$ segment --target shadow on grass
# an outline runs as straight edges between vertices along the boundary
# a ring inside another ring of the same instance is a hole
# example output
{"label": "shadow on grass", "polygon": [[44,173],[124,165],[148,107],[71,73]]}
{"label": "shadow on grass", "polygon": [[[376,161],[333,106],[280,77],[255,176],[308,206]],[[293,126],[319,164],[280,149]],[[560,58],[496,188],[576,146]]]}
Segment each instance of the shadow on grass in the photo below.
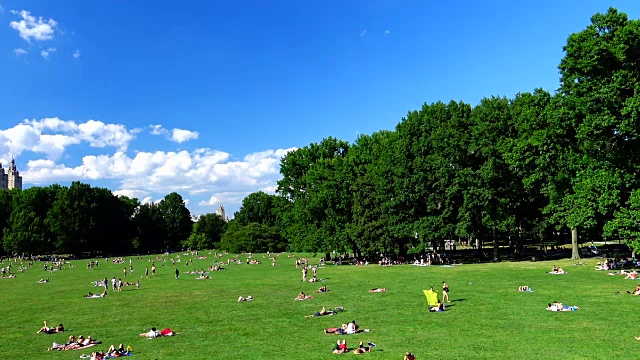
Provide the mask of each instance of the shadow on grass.
{"label": "shadow on grass", "polygon": [[450,301],[452,302],[460,302],[465,301],[467,300],[463,298],[461,299],[456,299]]}

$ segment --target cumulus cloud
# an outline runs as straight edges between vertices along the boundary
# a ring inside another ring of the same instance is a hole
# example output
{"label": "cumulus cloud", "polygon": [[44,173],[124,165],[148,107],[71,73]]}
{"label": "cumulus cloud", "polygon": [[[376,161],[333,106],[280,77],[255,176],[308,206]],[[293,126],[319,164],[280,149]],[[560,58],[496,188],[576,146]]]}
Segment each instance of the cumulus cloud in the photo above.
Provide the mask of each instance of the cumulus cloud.
{"label": "cumulus cloud", "polygon": [[198,206],[216,206],[221,203],[230,204],[239,204],[246,195],[259,190],[272,192],[279,177],[279,166],[281,157],[296,148],[271,150],[249,154],[238,160],[232,160],[229,153],[201,147],[191,152],[186,151],[172,152],[159,151],[153,152],[137,152],[133,158],[122,152],[117,152],[112,155],[92,155],[83,157],[81,165],[73,167],[59,164],[51,160],[33,160],[28,162],[26,168],[22,171],[24,183],[40,184],[78,180],[86,181],[111,180],[119,184],[119,188],[114,194],[134,197],[150,203],[152,197],[163,196],[173,191],[196,198]]}
{"label": "cumulus cloud", "polygon": [[19,56],[24,55],[28,53],[27,51],[21,48],[15,48],[13,51],[16,56]]}
{"label": "cumulus cloud", "polygon": [[385,35],[389,35],[391,33],[390,30],[385,30],[384,33]]}
{"label": "cumulus cloud", "polygon": [[129,144],[135,137],[140,129],[128,129],[122,124],[106,124],[101,121],[92,120],[82,123],[62,120],[58,118],[46,118],[39,120],[26,120],[16,126],[0,131],[0,153],[7,153],[17,157],[25,151],[46,154],[50,160],[58,160],[69,145],[87,143],[92,147],[98,148],[113,147],[125,152]]}
{"label": "cumulus cloud", "polygon": [[113,194],[117,196],[125,196],[131,198],[136,198],[140,200],[145,198],[150,197],[150,193],[147,191],[135,189],[121,189],[119,190],[113,191]]}
{"label": "cumulus cloud", "polygon": [[199,134],[198,132],[174,128],[172,132],[171,140],[176,142],[178,143],[182,143],[190,140],[194,140],[198,138]]}
{"label": "cumulus cloud", "polygon": [[29,11],[23,10],[19,12],[12,10],[11,13],[15,15],[19,15],[23,18],[19,21],[10,21],[10,27],[18,31],[20,37],[28,42],[32,40],[40,41],[44,41],[53,39],[55,30],[57,26],[57,22],[53,19],[44,19],[42,16],[37,18],[31,15]]}
{"label": "cumulus cloud", "polygon": [[81,53],[79,49],[76,49],[74,53],[73,52],[73,56],[75,59],[79,58]]}
{"label": "cumulus cloud", "polygon": [[196,140],[200,134],[198,132],[181,129],[175,128],[170,131],[160,125],[152,125],[149,127],[151,135],[164,135],[168,139],[174,142],[181,143],[192,140]]}
{"label": "cumulus cloud", "polygon": [[360,36],[365,36],[367,32],[367,31],[365,28],[362,32],[361,30]]}
{"label": "cumulus cloud", "polygon": [[49,55],[57,50],[56,49],[51,47],[49,48],[41,51],[41,56],[46,59],[48,59]]}

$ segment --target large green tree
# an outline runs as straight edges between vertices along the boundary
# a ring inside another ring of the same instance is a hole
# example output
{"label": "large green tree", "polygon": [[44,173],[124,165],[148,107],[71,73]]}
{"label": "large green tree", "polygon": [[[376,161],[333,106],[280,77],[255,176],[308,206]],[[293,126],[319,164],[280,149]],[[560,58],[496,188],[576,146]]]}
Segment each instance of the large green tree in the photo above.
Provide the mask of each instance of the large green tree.
{"label": "large green tree", "polygon": [[186,206],[182,196],[174,192],[165,196],[158,204],[158,208],[164,220],[164,247],[171,249],[178,249],[181,243],[188,238],[191,233],[193,222],[191,219],[190,213]]}

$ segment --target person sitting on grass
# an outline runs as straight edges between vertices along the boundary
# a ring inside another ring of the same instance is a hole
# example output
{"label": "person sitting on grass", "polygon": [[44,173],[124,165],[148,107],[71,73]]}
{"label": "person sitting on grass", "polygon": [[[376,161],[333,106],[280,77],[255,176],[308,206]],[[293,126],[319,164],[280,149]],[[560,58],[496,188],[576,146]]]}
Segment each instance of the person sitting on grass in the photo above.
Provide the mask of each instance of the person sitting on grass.
{"label": "person sitting on grass", "polygon": [[306,298],[305,292],[301,291],[296,298],[296,300],[305,300]]}
{"label": "person sitting on grass", "polygon": [[368,345],[370,346],[365,346],[363,345],[363,341],[360,341],[359,346],[359,347],[354,350],[354,354],[359,355],[359,354],[363,354],[367,352],[371,352],[373,347],[377,346],[373,343],[369,342]]}
{"label": "person sitting on grass", "polygon": [[346,340],[342,340],[342,342],[339,340],[337,340],[337,342],[334,348],[333,353],[336,354],[340,354],[345,353],[348,351],[346,343]]}
{"label": "person sitting on grass", "polygon": [[442,303],[439,299],[437,305],[431,306],[429,308],[429,312],[441,312],[445,311],[445,308],[444,303]]}
{"label": "person sitting on grass", "polygon": [[404,355],[404,360],[416,360],[416,356],[410,352],[406,352],[405,357]]}
{"label": "person sitting on grass", "polygon": [[326,285],[323,285],[323,286],[319,288],[319,289],[314,292],[315,293],[324,293],[328,291]]}
{"label": "person sitting on grass", "polygon": [[369,291],[369,292],[374,293],[386,292],[389,290],[386,288],[374,288],[370,290]]}
{"label": "person sitting on grass", "polygon": [[527,286],[520,286],[518,290],[520,292],[533,292],[533,290]]}
{"label": "person sitting on grass", "polygon": [[555,265],[554,264],[551,272],[552,273],[559,274],[563,274],[566,272],[561,268],[559,268]]}
{"label": "person sitting on grass", "polygon": [[324,306],[323,306],[321,310],[317,312],[312,315],[309,315],[305,316],[305,318],[318,317],[318,316],[333,315],[333,311],[327,311]]}
{"label": "person sitting on grass", "polygon": [[625,279],[630,279],[634,280],[637,279],[637,273],[634,269],[632,272],[626,273],[626,275]]}
{"label": "person sitting on grass", "polygon": [[49,282],[49,278],[45,278],[47,279],[41,279],[37,282],[40,283],[47,283]]}
{"label": "person sitting on grass", "polygon": [[56,327],[48,327],[47,321],[45,319],[44,324],[44,326],[38,331],[36,332],[39,333],[43,332],[46,334],[50,334],[64,332],[64,327],[62,323],[60,324]]}
{"label": "person sitting on grass", "polygon": [[626,292],[629,294],[636,295],[636,296],[640,295],[640,282],[632,292],[628,291]]}

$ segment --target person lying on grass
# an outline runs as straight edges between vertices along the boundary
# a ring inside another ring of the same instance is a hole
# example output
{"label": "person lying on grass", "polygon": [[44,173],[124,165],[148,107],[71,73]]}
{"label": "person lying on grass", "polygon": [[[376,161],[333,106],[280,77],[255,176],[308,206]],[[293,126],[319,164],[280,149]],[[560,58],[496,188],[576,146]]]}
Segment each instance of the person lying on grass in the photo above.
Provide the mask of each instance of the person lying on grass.
{"label": "person lying on grass", "polygon": [[520,292],[533,292],[533,290],[527,286],[520,286],[518,290]]}
{"label": "person lying on grass", "polygon": [[359,347],[354,350],[354,354],[359,355],[359,354],[363,354],[367,352],[371,352],[373,347],[377,346],[374,343],[370,342],[367,344],[370,346],[365,346],[363,345],[363,341],[360,341],[359,346]]}
{"label": "person lying on grass", "polygon": [[578,311],[580,307],[574,306],[563,305],[562,303],[554,301],[553,304],[549,303],[546,309],[547,310],[555,312]]}
{"label": "person lying on grass", "polygon": [[48,326],[46,319],[44,322],[44,326],[38,331],[36,332],[39,333],[43,332],[46,334],[51,334],[55,333],[64,332],[64,327],[62,323],[60,324],[56,327],[48,327]]}
{"label": "person lying on grass", "polygon": [[369,292],[374,293],[386,292],[389,290],[386,288],[374,288],[370,290],[369,291]]}
{"label": "person lying on grass", "polygon": [[345,335],[354,334],[358,332],[359,332],[359,327],[356,323],[355,320],[351,320],[353,321],[347,324],[342,324],[341,328],[329,328],[324,330],[325,335],[326,334],[336,334]]}
{"label": "person lying on grass", "polygon": [[107,356],[111,357],[115,357],[128,356],[131,352],[131,348],[129,347],[128,346],[126,350],[123,345],[124,344],[120,344],[117,348],[112,344],[106,353]]}
{"label": "person lying on grass", "polygon": [[416,356],[410,352],[406,352],[405,357],[404,355],[404,360],[416,360]]}
{"label": "person lying on grass", "polygon": [[561,268],[559,268],[555,265],[554,264],[551,272],[552,273],[559,274],[563,274],[566,272]]}
{"label": "person lying on grass", "polygon": [[74,342],[73,340],[73,336],[70,337],[68,342],[64,344],[58,344],[54,342],[51,348],[47,350],[75,350],[91,345],[100,344],[101,342],[96,341],[89,336],[85,339],[81,334]]}
{"label": "person lying on grass", "polygon": [[626,274],[625,280],[626,279],[630,279],[634,280],[637,279],[637,273],[634,269],[634,271],[627,273]]}
{"label": "person lying on grass", "polygon": [[139,334],[139,336],[143,336],[148,338],[149,339],[155,338],[158,337],[170,336],[174,336],[175,334],[170,328],[166,328],[159,332],[157,330],[155,327],[151,327],[153,328],[148,332]]}
{"label": "person lying on grass", "polygon": [[251,301],[255,299],[250,295],[246,298],[245,298],[241,296],[238,298],[238,302]]}
{"label": "person lying on grass", "polygon": [[318,290],[314,291],[314,293],[323,293],[328,292],[326,285],[321,286]]}
{"label": "person lying on grass", "polygon": [[88,298],[99,298],[106,297],[108,295],[106,289],[105,289],[102,294],[94,294],[90,292],[86,295],[83,297]]}
{"label": "person lying on grass", "polygon": [[107,352],[102,351],[92,352],[91,356],[85,355],[80,356],[81,359],[100,360],[118,357],[129,356],[131,355],[131,348],[129,347],[125,350],[123,344],[120,344],[118,348],[117,348],[112,344],[109,348]]}
{"label": "person lying on grass", "polygon": [[40,283],[47,283],[49,282],[49,278],[45,278],[47,279],[41,279],[37,282]]}
{"label": "person lying on grass", "polygon": [[327,311],[324,306],[323,306],[321,310],[311,315],[308,315],[304,317],[306,318],[317,317],[319,316],[332,315],[334,314],[333,311]]}

